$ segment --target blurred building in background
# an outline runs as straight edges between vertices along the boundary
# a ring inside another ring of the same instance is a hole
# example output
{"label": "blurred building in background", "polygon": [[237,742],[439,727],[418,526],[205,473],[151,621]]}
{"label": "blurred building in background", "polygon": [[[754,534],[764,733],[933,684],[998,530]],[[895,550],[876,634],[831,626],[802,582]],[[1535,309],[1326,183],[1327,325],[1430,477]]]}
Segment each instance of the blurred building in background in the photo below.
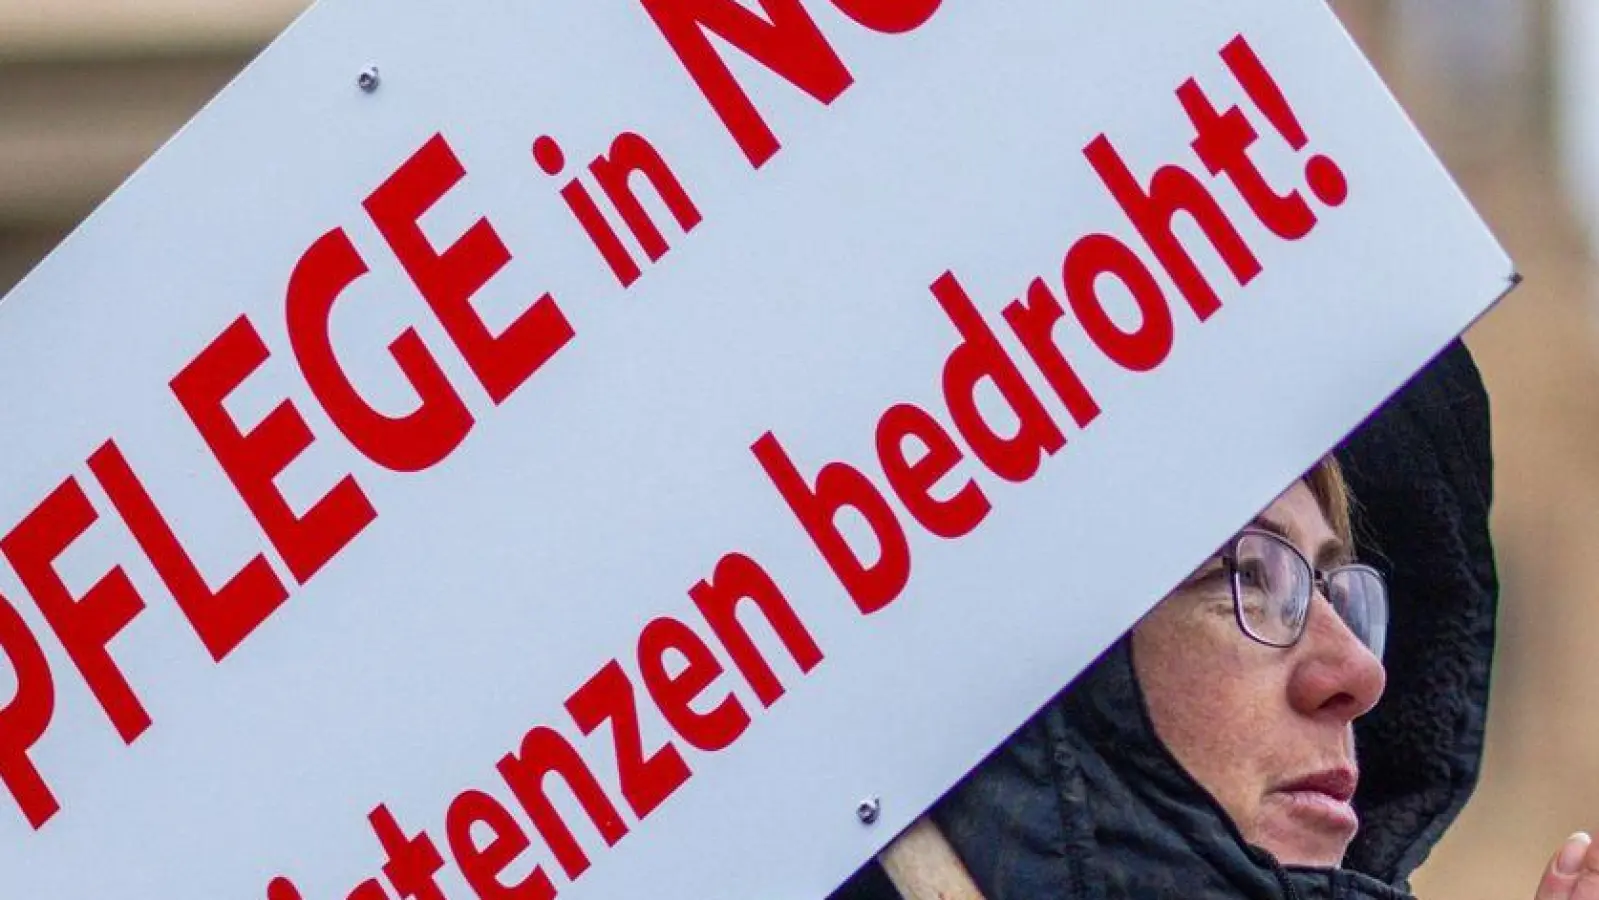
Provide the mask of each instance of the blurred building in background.
{"label": "blurred building in background", "polygon": [[[1504,595],[1487,767],[1477,798],[1417,880],[1422,896],[1448,900],[1503,900],[1530,896],[1543,864],[1558,842],[1574,829],[1599,829],[1599,717],[1588,713],[1599,692],[1599,451],[1599,293],[1589,259],[1599,239],[1599,3],[1594,0],[1335,0],[1336,7],[1517,260],[1528,283],[1468,334],[1495,400],[1497,479],[1496,527]],[[9,288],[103,197],[187,119],[304,6],[307,0],[0,0],[0,293]]]}
{"label": "blurred building in background", "polygon": [[1558,106],[1561,113],[1556,122],[1558,140],[1563,162],[1562,173],[1571,190],[1576,212],[1580,215],[1591,244],[1599,243],[1599,105],[1592,101],[1599,96],[1599,5],[1587,0],[1556,0],[1554,60]]}
{"label": "blurred building in background", "polygon": [[188,119],[305,6],[310,0],[0,0],[0,292],[10,288],[72,227]]}

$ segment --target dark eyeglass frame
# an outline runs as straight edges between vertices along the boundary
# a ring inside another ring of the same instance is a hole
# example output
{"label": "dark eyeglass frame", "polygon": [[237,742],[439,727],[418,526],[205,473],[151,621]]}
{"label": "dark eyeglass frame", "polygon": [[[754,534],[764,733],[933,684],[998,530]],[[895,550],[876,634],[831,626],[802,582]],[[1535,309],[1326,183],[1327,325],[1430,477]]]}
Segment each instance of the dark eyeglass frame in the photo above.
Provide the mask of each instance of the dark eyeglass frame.
{"label": "dark eyeglass frame", "polygon": [[[1359,563],[1350,563],[1324,571],[1315,567],[1295,545],[1278,534],[1260,528],[1245,528],[1239,532],[1222,548],[1219,557],[1225,567],[1237,625],[1247,637],[1266,646],[1282,649],[1292,648],[1302,639],[1309,622],[1309,611],[1316,591],[1320,591],[1358,640],[1381,660],[1385,647],[1390,605],[1387,581],[1375,567]],[[1239,544],[1248,536],[1265,539],[1290,552],[1309,576],[1304,582],[1311,586],[1302,602],[1304,607],[1291,638],[1280,642],[1257,633],[1249,624],[1243,608],[1243,591],[1238,555]],[[1344,572],[1359,572],[1369,575],[1380,588],[1384,615],[1383,628],[1376,647],[1359,634],[1345,616],[1345,612],[1333,602],[1328,580]]]}

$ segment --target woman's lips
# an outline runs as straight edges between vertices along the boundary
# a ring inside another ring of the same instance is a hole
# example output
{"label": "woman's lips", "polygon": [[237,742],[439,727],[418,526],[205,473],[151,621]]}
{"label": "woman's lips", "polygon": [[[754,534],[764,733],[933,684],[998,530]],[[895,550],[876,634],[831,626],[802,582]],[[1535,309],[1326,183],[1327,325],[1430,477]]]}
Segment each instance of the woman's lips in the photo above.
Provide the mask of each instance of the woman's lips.
{"label": "woman's lips", "polygon": [[1291,815],[1322,830],[1329,830],[1353,834],[1358,828],[1358,818],[1351,804],[1358,778],[1354,770],[1341,768],[1324,771],[1290,781],[1276,788],[1274,792],[1286,800]]}
{"label": "woman's lips", "polygon": [[1358,829],[1358,818],[1351,804],[1323,793],[1295,791],[1279,793],[1287,801],[1288,811],[1293,818],[1307,823],[1319,830],[1334,831],[1351,835]]}

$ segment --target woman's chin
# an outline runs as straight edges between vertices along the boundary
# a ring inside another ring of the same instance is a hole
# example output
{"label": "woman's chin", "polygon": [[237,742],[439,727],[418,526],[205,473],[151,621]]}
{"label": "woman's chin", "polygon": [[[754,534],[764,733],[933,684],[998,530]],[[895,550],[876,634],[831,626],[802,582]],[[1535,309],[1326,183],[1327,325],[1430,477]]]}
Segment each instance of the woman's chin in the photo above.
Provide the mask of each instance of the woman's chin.
{"label": "woman's chin", "polygon": [[1349,804],[1325,795],[1305,792],[1278,793],[1267,798],[1257,822],[1256,834],[1251,842],[1269,851],[1282,865],[1329,868],[1340,865],[1358,827],[1358,820]]}

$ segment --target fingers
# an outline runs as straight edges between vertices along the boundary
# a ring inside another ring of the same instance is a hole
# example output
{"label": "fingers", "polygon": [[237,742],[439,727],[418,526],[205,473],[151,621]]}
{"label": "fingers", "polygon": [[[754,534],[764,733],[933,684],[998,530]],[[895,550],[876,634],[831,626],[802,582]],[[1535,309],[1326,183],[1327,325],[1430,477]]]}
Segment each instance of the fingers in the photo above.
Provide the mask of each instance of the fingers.
{"label": "fingers", "polygon": [[1567,839],[1551,860],[1538,887],[1534,900],[1599,900],[1599,848],[1586,833],[1578,832]]}
{"label": "fingers", "polygon": [[[1599,845],[1587,839],[1587,835],[1583,835],[1586,845],[1580,859],[1575,877],[1575,883],[1571,892],[1571,900],[1599,900]],[[1577,856],[1574,849],[1571,856]]]}

